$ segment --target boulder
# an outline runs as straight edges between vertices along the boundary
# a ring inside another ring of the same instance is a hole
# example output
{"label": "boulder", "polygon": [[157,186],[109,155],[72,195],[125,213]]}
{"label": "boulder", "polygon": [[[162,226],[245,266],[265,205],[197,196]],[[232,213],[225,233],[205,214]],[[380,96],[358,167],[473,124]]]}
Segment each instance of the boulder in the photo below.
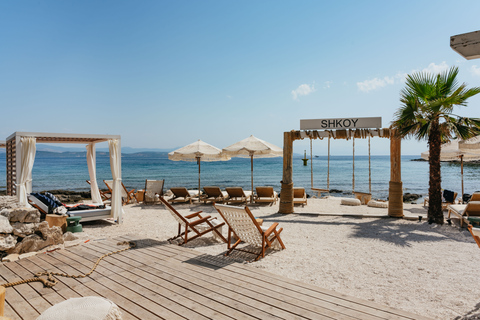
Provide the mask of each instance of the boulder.
{"label": "boulder", "polygon": [[[60,235],[61,242],[56,243],[54,237],[52,236],[47,237],[45,240],[40,236],[36,234],[30,235],[25,238],[20,242],[12,249],[7,252],[10,254],[15,253],[20,254],[39,251],[46,247],[57,244],[62,243],[63,245],[63,239],[60,227],[54,227],[51,229],[57,229],[57,231]],[[58,241],[58,236],[57,239]]]}
{"label": "boulder", "polygon": [[13,229],[13,227],[11,226],[8,218],[2,215],[0,215],[0,233],[7,234],[12,233]]}
{"label": "boulder", "polygon": [[34,234],[37,229],[38,225],[37,223],[26,223],[16,222],[12,224],[13,230],[13,234],[19,237],[25,238],[25,237],[29,235]]}
{"label": "boulder", "polygon": [[63,233],[63,237],[64,241],[73,241],[78,239],[78,237],[73,234],[74,233],[68,231],[64,235]]}
{"label": "boulder", "polygon": [[59,244],[64,242],[63,237],[63,232],[61,228],[62,227],[55,226],[49,227],[48,222],[44,221],[42,223],[38,224],[37,229],[42,235],[43,239],[46,240],[49,238],[53,238],[55,240],[55,244]]}
{"label": "boulder", "polygon": [[6,208],[1,210],[0,211],[0,215],[6,217],[10,220],[10,210]]}
{"label": "boulder", "polygon": [[8,208],[6,209],[13,208],[18,208],[19,206],[19,204],[16,196],[0,196],[0,208]]}
{"label": "boulder", "polygon": [[0,234],[0,251],[6,251],[10,250],[15,247],[15,246],[17,243],[17,237],[10,234],[6,235],[4,235]]}
{"label": "boulder", "polygon": [[403,196],[403,202],[409,202],[418,200],[421,196],[422,195],[417,194],[405,193]]}
{"label": "boulder", "polygon": [[33,208],[18,208],[14,209],[10,209],[10,222],[14,222],[33,223],[39,223],[40,221],[40,213],[37,209]]}

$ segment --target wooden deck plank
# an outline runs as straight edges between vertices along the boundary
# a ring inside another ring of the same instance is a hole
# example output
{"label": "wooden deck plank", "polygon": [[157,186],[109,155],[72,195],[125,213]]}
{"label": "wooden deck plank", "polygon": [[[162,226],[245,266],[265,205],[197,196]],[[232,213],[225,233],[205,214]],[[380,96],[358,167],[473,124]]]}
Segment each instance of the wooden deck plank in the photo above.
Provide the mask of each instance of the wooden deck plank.
{"label": "wooden deck plank", "polygon": [[[150,313],[150,316],[146,315],[142,319],[158,318],[167,319],[186,319],[153,302],[144,300],[142,298],[139,294],[131,290],[127,287],[121,284],[119,284],[109,279],[108,275],[101,272],[102,268],[98,268],[90,277],[95,284],[87,283],[85,284],[90,287],[93,286],[102,293],[108,288],[109,291],[113,291],[119,300],[119,304],[127,306],[128,304],[128,309],[134,308],[138,311],[144,310],[145,312]],[[77,269],[82,273],[86,273],[90,271],[92,265],[91,261],[88,261],[88,266],[80,262],[86,260],[80,255],[66,251],[61,254],[54,256],[61,261],[67,261],[71,260],[76,262]]]}
{"label": "wooden deck plank", "polygon": [[[376,303],[340,294],[332,291],[328,292],[324,289],[311,285],[282,277],[280,284],[276,276],[264,271],[247,267],[241,264],[236,264],[231,267],[236,268],[234,272],[243,274],[248,281],[258,281],[269,282],[277,286],[282,286],[290,290],[296,295],[306,294],[310,295],[318,301],[323,300],[357,310],[360,310],[368,314],[367,318],[374,316],[383,318],[387,317],[390,319],[428,319],[421,316],[377,304]],[[191,258],[196,256],[190,252],[192,251],[180,246],[171,246],[164,248],[167,250],[176,250],[183,251],[185,255],[184,258]],[[228,270],[230,266],[223,269]],[[211,260],[213,264],[216,261]],[[271,290],[277,290],[275,287]],[[153,249],[158,251],[158,248]]]}
{"label": "wooden deck plank", "polygon": [[[5,313],[13,319],[32,320],[51,305],[72,297],[87,296],[101,296],[111,300],[122,310],[122,316],[125,320],[146,319],[190,319],[194,320],[217,319],[379,319],[428,319],[410,313],[331,291],[280,276],[233,261],[221,256],[209,256],[188,248],[168,244],[164,241],[134,237],[120,237],[139,241],[139,247],[106,257],[89,277],[79,279],[56,277],[59,282],[54,288],[48,289],[38,282],[7,288]],[[98,258],[104,254],[121,248],[113,240],[91,241],[87,244],[0,265],[0,280],[13,281],[31,277],[35,272],[44,270],[78,274],[88,272]]]}
{"label": "wooden deck plank", "polygon": [[[428,319],[428,318],[378,304],[372,302],[341,294],[308,284],[282,277],[280,284],[277,276],[262,270],[253,268],[243,264],[235,263],[221,269],[224,270],[229,270],[233,268],[233,272],[239,272],[244,275],[245,281],[259,281],[272,283],[275,286],[271,289],[276,291],[279,286],[287,289],[292,292],[297,296],[307,293],[317,300],[324,299],[330,303],[351,308],[365,312],[371,316],[386,317],[393,319],[397,318],[402,319]],[[161,249],[171,251],[172,255],[175,252],[183,252],[184,258],[195,258],[199,254],[181,246],[171,245],[173,246],[161,246],[151,247],[148,249],[157,250]],[[132,237],[119,237],[123,240],[135,240],[138,238]],[[210,259],[211,263],[221,267],[225,264],[218,264],[214,259]],[[180,258],[181,254],[173,257]]]}
{"label": "wooden deck plank", "polygon": [[[181,274],[181,278],[174,273],[181,267],[179,264],[175,264],[170,270],[161,269],[162,273],[161,277],[165,280],[175,284],[186,289],[208,297],[209,298],[218,301],[231,308],[235,308],[244,313],[240,316],[243,318],[248,318],[248,314],[257,314],[266,318],[275,319],[276,316],[261,310],[252,308],[250,305],[243,303],[235,295],[233,292],[223,292],[223,294],[218,294],[219,288],[212,286],[207,282],[198,280],[191,276]],[[137,263],[142,260],[136,259],[125,258],[122,254],[117,255],[108,257],[108,259],[120,259],[124,263],[132,262],[133,263]],[[138,267],[148,272],[158,271],[158,269],[143,265]],[[112,248],[108,247],[101,247],[103,252]],[[137,251],[137,249],[133,249],[132,251]]]}
{"label": "wooden deck plank", "polygon": [[[222,278],[217,269],[213,274],[211,268],[207,268],[204,272],[196,266],[190,264],[182,263],[182,269],[188,270],[186,274],[195,273],[197,278],[201,278],[212,283],[216,286],[224,288],[230,291],[232,290],[245,296],[255,300],[260,297],[263,302],[275,307],[284,310],[283,314],[277,314],[285,318],[297,317],[297,318],[320,319],[326,315],[333,318],[338,317],[338,312],[331,312],[326,309],[310,310],[316,308],[310,306],[309,303],[296,299],[285,299],[285,292],[281,294],[273,295],[269,288],[264,289],[259,285],[260,281],[254,284],[250,284],[241,279],[235,279],[231,276]],[[148,250],[152,248],[145,248],[146,252],[150,257],[148,260],[155,261],[156,265],[168,266],[168,262],[163,261],[158,257],[162,253]],[[345,314],[341,316],[345,319],[359,319]],[[137,249],[128,254],[139,256]],[[154,248],[160,248],[165,246],[157,246]],[[302,304],[303,308],[299,307],[298,304]]]}

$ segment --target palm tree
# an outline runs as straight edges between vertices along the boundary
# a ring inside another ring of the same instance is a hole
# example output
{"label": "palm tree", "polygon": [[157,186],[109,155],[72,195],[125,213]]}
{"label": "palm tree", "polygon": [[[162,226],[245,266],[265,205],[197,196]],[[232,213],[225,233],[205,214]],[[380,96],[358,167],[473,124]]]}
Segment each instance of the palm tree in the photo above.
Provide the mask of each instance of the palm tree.
{"label": "palm tree", "polygon": [[457,81],[458,67],[452,67],[447,71],[434,75],[424,72],[416,73],[407,76],[405,88],[401,92],[401,106],[395,114],[392,126],[398,136],[402,138],[407,137],[414,137],[418,140],[427,140],[429,148],[429,198],[428,219],[429,223],[443,224],[444,220],[442,209],[441,186],[441,173],[440,160],[441,144],[447,142],[453,137],[467,139],[480,133],[480,119],[462,117],[453,113],[454,106],[466,106],[468,98],[480,93],[480,86],[468,89],[464,83],[459,85]]}

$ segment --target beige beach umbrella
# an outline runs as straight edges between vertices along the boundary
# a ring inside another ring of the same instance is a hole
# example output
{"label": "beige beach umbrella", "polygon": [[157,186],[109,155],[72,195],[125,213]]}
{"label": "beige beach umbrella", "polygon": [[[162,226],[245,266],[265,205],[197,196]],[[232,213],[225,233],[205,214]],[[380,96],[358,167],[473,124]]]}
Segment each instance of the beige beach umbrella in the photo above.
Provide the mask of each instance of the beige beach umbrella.
{"label": "beige beach umbrella", "polygon": [[229,156],[224,154],[221,149],[202,141],[199,138],[199,140],[186,146],[173,151],[168,154],[168,159],[175,161],[196,161],[198,165],[198,195],[200,199],[201,185],[201,161],[227,161],[231,159]]}
{"label": "beige beach umbrella", "polygon": [[[441,145],[440,161],[460,161],[461,165],[461,180],[462,198],[463,200],[464,188],[463,163],[465,162],[480,161],[480,135],[466,140],[455,139]],[[429,160],[429,152],[428,151],[421,153],[421,158],[425,160]]]}
{"label": "beige beach umbrella", "polygon": [[[253,157],[258,158],[279,157],[283,156],[283,149],[270,143],[255,137],[252,135],[247,138],[222,149],[223,152],[228,155],[234,157],[251,158],[251,190],[253,195]],[[252,196],[251,203],[253,200]]]}

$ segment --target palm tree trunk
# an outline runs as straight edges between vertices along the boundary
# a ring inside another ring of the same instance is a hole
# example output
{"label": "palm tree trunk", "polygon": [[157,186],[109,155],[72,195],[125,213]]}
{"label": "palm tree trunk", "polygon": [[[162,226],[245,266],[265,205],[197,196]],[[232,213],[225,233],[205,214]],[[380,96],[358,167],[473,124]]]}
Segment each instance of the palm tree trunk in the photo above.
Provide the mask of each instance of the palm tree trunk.
{"label": "palm tree trunk", "polygon": [[430,223],[444,224],[444,218],[442,208],[441,183],[441,168],[440,163],[441,141],[440,129],[438,119],[432,121],[428,140],[429,146],[429,198],[428,221]]}

